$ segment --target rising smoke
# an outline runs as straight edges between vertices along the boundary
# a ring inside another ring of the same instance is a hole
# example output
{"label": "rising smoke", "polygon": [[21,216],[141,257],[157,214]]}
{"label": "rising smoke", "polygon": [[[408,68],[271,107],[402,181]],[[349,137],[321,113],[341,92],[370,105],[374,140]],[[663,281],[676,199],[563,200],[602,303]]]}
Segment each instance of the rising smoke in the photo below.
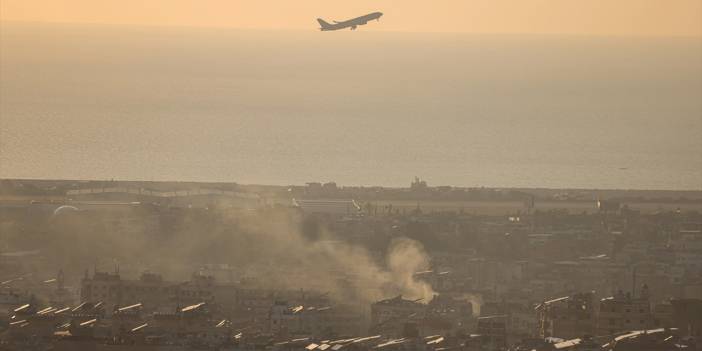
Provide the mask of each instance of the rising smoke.
{"label": "rising smoke", "polygon": [[71,213],[51,220],[47,230],[38,229],[29,246],[42,248],[47,258],[46,275],[53,275],[58,268],[64,269],[68,277],[81,277],[84,270],[96,267],[102,270],[112,270],[118,264],[123,276],[134,278],[141,272],[147,270],[162,274],[166,280],[187,280],[193,272],[205,264],[226,264],[236,269],[238,278],[254,278],[258,287],[267,288],[329,292],[332,298],[365,303],[402,294],[405,298],[429,300],[434,294],[429,284],[415,279],[414,273],[429,268],[428,257],[421,243],[404,237],[394,238],[385,246],[369,247],[353,242],[327,229],[322,225],[311,226],[315,233],[310,234],[302,214],[286,209],[270,209],[250,214],[211,211],[187,212],[167,215],[150,213],[107,214],[87,211]]}
{"label": "rising smoke", "polygon": [[[367,248],[344,240],[328,230],[320,227],[318,235],[305,234],[301,230],[301,218],[297,216],[283,218],[270,214],[264,218],[258,218],[244,225],[247,229],[244,236],[255,235],[258,240],[246,239],[250,243],[256,242],[255,256],[249,259],[250,274],[260,276],[270,283],[277,284],[279,288],[299,288],[312,287],[316,290],[331,292],[331,296],[347,300],[354,300],[366,303],[400,294],[408,298],[417,299],[422,298],[426,300],[433,296],[433,292],[429,284],[415,279],[414,273],[429,268],[429,258],[420,242],[403,237],[392,240],[382,254],[373,256]],[[265,273],[255,271],[263,262],[266,269]]]}

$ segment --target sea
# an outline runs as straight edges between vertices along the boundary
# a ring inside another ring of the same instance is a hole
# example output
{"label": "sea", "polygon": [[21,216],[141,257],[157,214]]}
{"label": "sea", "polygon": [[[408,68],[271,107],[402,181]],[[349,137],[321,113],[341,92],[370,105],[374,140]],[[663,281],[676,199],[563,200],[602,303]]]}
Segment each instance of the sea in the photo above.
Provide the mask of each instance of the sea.
{"label": "sea", "polygon": [[432,185],[612,189],[702,190],[702,37],[626,37],[441,33],[401,33],[376,31],[256,30],[3,22],[0,26],[0,178],[199,181],[286,185],[333,181],[345,186],[407,186],[417,175]]}

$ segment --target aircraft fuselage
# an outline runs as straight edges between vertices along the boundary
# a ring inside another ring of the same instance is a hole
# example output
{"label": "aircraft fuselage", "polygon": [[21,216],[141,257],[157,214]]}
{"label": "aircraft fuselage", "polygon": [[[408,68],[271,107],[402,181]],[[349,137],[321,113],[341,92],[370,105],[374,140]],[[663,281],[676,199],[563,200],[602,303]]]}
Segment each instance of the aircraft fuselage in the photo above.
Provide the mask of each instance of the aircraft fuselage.
{"label": "aircraft fuselage", "polygon": [[320,29],[322,31],[331,31],[349,28],[354,31],[358,25],[365,25],[369,21],[374,20],[378,20],[384,14],[380,12],[374,12],[369,14],[348,20],[339,22],[337,21],[332,21],[335,23],[328,23],[322,19],[317,19],[321,26]]}

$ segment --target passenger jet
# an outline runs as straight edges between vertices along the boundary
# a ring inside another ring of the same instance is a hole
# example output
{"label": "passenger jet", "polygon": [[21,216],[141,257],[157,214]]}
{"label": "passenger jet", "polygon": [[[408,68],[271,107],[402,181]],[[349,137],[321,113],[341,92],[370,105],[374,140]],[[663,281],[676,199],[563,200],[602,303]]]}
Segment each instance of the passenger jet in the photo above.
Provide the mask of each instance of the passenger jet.
{"label": "passenger jet", "polygon": [[365,25],[368,21],[373,20],[378,20],[383,14],[380,12],[376,12],[345,21],[340,22],[336,21],[332,24],[329,23],[320,18],[317,19],[321,27],[320,30],[323,31],[329,31],[338,30],[346,28],[351,28],[349,29],[354,30],[360,25]]}

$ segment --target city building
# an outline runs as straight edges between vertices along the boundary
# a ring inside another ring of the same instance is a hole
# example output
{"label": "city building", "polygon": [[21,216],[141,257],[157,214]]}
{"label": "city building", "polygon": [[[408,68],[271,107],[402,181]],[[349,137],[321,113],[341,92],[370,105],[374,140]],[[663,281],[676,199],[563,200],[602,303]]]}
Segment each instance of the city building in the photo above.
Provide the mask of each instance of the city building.
{"label": "city building", "polygon": [[507,347],[507,316],[503,315],[493,315],[491,316],[483,316],[478,318],[477,323],[477,334],[483,338],[483,343],[487,348],[489,350],[495,350]]}
{"label": "city building", "polygon": [[628,293],[624,293],[621,291],[614,295],[600,300],[598,321],[597,326],[597,335],[613,335],[617,333],[634,330],[641,330],[653,328],[655,324],[655,318],[651,306],[648,293],[648,287],[644,284],[640,296],[635,297]]}
{"label": "city building", "polygon": [[370,332],[387,335],[393,335],[398,336],[403,334],[405,326],[410,320],[419,319],[425,315],[426,309],[426,305],[418,302],[418,300],[412,300],[404,299],[401,294],[396,297],[375,302],[371,306],[371,323]]}
{"label": "city building", "polygon": [[585,292],[550,300],[537,305],[536,309],[539,321],[539,337],[555,337],[565,339],[574,339],[586,335],[594,335],[597,320],[596,317],[595,294],[592,292]]}

